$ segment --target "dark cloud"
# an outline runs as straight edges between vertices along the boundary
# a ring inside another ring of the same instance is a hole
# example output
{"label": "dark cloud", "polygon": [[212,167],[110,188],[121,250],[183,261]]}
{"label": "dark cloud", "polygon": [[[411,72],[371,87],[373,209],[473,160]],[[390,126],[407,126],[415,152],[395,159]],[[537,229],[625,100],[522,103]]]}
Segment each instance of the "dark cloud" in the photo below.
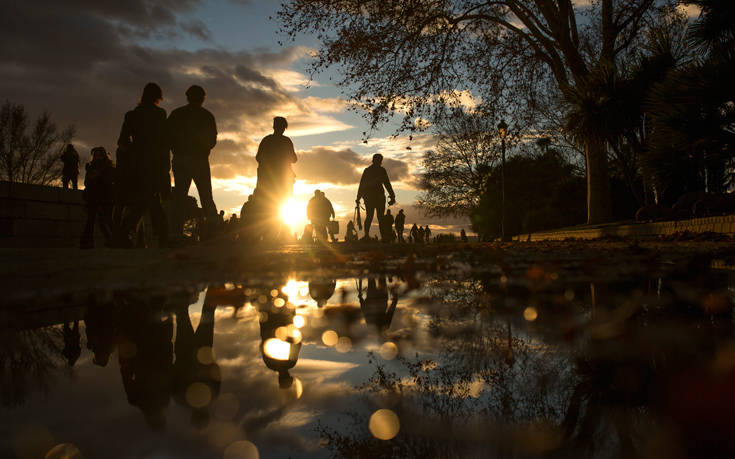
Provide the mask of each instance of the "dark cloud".
{"label": "dark cloud", "polygon": [[[362,171],[370,165],[371,158],[362,156],[350,149],[335,149],[327,147],[316,147],[311,150],[299,153],[299,159],[295,166],[296,177],[311,183],[331,183],[341,185],[351,185],[359,183]],[[410,177],[408,164],[400,160],[385,158],[383,164],[387,171],[392,182],[402,181]]]}
{"label": "dark cloud", "polygon": [[101,145],[113,151],[124,113],[134,107],[145,84],[155,80],[164,90],[163,108],[169,111],[185,102],[184,92],[193,83],[207,88],[206,107],[215,114],[220,132],[232,132],[239,140],[220,141],[212,154],[213,175],[220,178],[254,174],[254,142],[248,139],[261,137],[269,131],[273,114],[288,106],[303,111],[303,105],[292,97],[271,78],[263,74],[263,68],[276,68],[297,59],[304,51],[298,48],[287,48],[277,52],[250,53],[211,49],[194,51],[152,48],[135,43],[138,38],[183,33],[207,39],[209,32],[201,21],[181,22],[178,15],[192,11],[201,4],[194,0],[134,0],[122,2],[84,0],[16,2],[0,1],[0,96],[24,104],[33,114],[47,109],[59,124],[76,124],[77,140],[86,147]]}

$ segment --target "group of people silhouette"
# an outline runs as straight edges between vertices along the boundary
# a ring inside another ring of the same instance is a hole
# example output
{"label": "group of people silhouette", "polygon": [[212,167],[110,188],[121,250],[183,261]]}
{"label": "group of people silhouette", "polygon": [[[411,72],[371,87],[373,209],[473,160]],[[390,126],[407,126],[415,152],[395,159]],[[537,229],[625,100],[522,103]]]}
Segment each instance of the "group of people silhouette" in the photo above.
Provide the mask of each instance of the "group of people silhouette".
{"label": "group of people silhouette", "polygon": [[[159,106],[164,97],[161,87],[155,83],[148,83],[144,88],[138,105],[125,114],[117,144],[116,165],[104,147],[93,147],[86,169],[84,196],[87,202],[88,216],[81,239],[81,248],[92,248],[94,227],[98,223],[107,247],[130,248],[144,236],[143,216],[148,215],[160,247],[184,244],[192,232],[187,224],[194,221],[197,239],[208,239],[224,227],[224,211],[218,212],[213,198],[209,156],[217,141],[217,128],[214,115],[203,106],[207,93],[201,86],[193,85],[186,90],[187,104],[172,111],[169,115]],[[264,137],[259,145],[256,158],[258,164],[256,187],[242,207],[239,219],[234,215],[227,225],[228,229],[238,228],[237,237],[245,241],[282,240],[289,236],[281,219],[281,206],[292,197],[295,178],[293,165],[298,160],[292,140],[284,134],[289,124],[283,116],[273,118],[273,133]],[[388,207],[396,203],[396,198],[381,154],[374,154],[371,165],[364,170],[358,188],[356,202],[359,210],[362,200],[366,209],[363,240],[370,240],[370,230],[373,219],[377,218],[382,240],[404,242],[405,215],[402,210],[394,217],[386,206],[386,191]],[[310,223],[305,229],[304,239],[326,241],[330,238],[334,241],[339,230],[333,205],[322,191],[316,190],[307,207]],[[76,188],[79,171],[79,155],[71,144],[63,152],[62,185]],[[409,233],[409,241],[421,242],[430,240],[430,229],[414,226]],[[200,211],[188,195],[193,180],[202,203]],[[349,222],[345,238],[347,242],[359,240],[354,222]],[[167,216],[162,203],[166,200],[173,200],[173,215]],[[171,189],[171,170],[174,184]]]}

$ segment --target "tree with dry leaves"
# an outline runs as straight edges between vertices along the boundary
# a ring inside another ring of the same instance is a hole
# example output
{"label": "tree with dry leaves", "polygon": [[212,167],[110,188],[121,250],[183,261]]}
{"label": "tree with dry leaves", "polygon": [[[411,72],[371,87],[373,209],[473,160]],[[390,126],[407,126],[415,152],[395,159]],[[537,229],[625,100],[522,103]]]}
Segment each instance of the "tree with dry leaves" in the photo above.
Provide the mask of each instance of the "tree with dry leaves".
{"label": "tree with dry leaves", "polygon": [[75,131],[73,125],[60,130],[47,112],[42,113],[31,125],[29,121],[29,116],[23,105],[6,101],[0,108],[0,179],[12,182],[48,185],[60,179],[62,165],[60,159],[63,149],[73,138]]}
{"label": "tree with dry leaves", "polygon": [[[301,34],[314,34],[321,44],[313,65],[315,72],[335,66],[342,72],[338,81],[348,97],[365,110],[373,128],[398,113],[404,113],[402,129],[413,130],[416,117],[432,119],[443,114],[444,103],[461,99],[468,91],[480,97],[488,107],[504,106],[506,111],[521,113],[539,99],[539,92],[551,88],[563,98],[571,88],[584,83],[599,66],[613,66],[634,49],[646,29],[661,14],[675,6],[677,0],[592,0],[578,6],[571,0],[289,0],[278,13],[285,33],[294,39]],[[611,205],[607,159],[609,147],[596,135],[584,140],[586,162],[588,223],[595,223],[609,220]]]}

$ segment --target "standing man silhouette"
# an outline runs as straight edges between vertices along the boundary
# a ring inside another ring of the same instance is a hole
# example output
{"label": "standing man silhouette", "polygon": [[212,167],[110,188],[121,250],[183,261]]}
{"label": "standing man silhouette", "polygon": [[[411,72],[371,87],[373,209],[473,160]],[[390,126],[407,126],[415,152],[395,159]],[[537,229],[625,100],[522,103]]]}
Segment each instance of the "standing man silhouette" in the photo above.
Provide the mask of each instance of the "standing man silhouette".
{"label": "standing man silhouette", "polygon": [[274,133],[263,138],[259,145],[256,160],[258,164],[256,189],[262,194],[268,208],[268,215],[275,219],[280,213],[280,208],[291,196],[295,176],[291,164],[298,162],[291,139],[283,135],[288,125],[287,120],[282,117],[275,117],[273,121]]}
{"label": "standing man silhouette", "polygon": [[210,167],[208,158],[217,141],[217,131],[215,119],[211,112],[202,107],[206,94],[205,90],[197,85],[192,85],[186,92],[188,104],[172,111],[166,122],[168,136],[173,157],[173,168],[175,185],[174,196],[175,211],[174,226],[174,235],[178,238],[183,235],[184,210],[189,189],[193,179],[199,194],[202,208],[209,228],[216,222],[217,210],[212,195],[212,191]]}
{"label": "standing man silhouette", "polygon": [[388,191],[389,197],[388,206],[395,204],[395,195],[386,171],[382,166],[383,155],[376,153],[372,159],[372,165],[366,168],[363,173],[358,190],[356,201],[358,206],[361,198],[365,201],[366,213],[364,228],[364,240],[369,240],[369,235],[370,227],[373,217],[373,213],[377,213],[377,217],[379,224],[385,212],[385,199],[384,188]]}
{"label": "standing man silhouette", "polygon": [[335,214],[332,204],[322,191],[318,190],[315,190],[314,195],[310,200],[307,206],[307,216],[311,222],[313,229],[316,235],[317,240],[324,242],[327,242],[327,225],[331,217],[334,218]]}
{"label": "standing man silhouette", "polygon": [[127,184],[123,183],[122,188],[129,194],[121,200],[126,203],[126,211],[121,223],[118,245],[124,248],[131,248],[130,234],[138,225],[144,213],[149,212],[155,232],[159,239],[159,247],[168,246],[168,223],[161,201],[162,196],[170,194],[170,158],[166,140],[166,111],[158,105],[163,99],[161,87],[154,83],[148,83],[144,88],[139,104],[136,108],[126,113],[118,140],[118,151],[129,165],[130,170],[127,179],[133,183]]}
{"label": "standing man silhouette", "polygon": [[395,228],[398,240],[398,242],[403,243],[405,242],[403,235],[405,223],[405,215],[403,209],[400,209],[398,213],[395,218]]}

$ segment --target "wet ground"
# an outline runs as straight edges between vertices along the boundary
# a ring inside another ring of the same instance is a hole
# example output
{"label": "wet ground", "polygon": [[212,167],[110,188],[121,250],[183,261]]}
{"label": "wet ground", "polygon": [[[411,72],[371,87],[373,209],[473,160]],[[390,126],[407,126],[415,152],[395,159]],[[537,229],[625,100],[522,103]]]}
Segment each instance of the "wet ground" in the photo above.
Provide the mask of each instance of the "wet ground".
{"label": "wet ground", "polygon": [[733,245],[726,243],[635,244],[611,242],[384,248],[378,245],[353,248],[212,248],[171,252],[63,251],[52,253],[5,251],[1,284],[9,296],[0,311],[0,457],[196,457],[612,457],[733,457],[735,453],[735,354]]}

